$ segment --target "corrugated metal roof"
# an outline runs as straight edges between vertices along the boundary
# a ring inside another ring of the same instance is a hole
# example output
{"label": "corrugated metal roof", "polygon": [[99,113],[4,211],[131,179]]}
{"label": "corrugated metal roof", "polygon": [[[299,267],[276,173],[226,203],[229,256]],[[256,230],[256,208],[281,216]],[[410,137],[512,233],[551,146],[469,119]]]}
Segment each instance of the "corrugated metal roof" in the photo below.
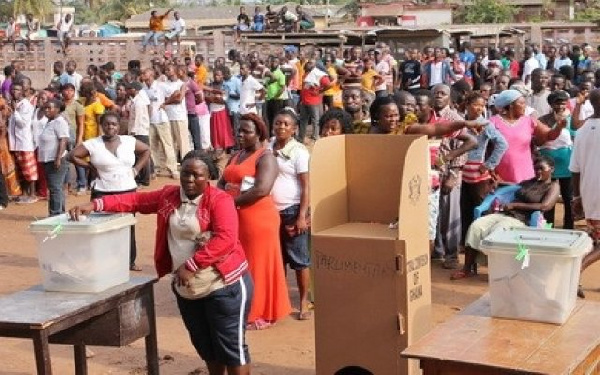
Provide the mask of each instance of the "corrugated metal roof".
{"label": "corrugated metal roof", "polygon": [[388,34],[430,33],[433,32],[452,34],[462,34],[476,37],[502,35],[524,34],[525,32],[516,28],[504,25],[472,25],[445,25],[437,28],[434,28],[430,26],[391,26],[383,28],[381,27],[372,27],[369,31],[377,35]]}

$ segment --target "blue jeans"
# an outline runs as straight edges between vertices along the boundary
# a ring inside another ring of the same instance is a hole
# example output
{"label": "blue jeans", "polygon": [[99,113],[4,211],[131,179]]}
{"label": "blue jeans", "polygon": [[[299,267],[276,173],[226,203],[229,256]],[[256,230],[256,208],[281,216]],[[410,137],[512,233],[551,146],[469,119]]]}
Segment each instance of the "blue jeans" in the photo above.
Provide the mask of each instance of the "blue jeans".
{"label": "blue jeans", "polygon": [[163,36],[163,32],[157,31],[151,31],[144,35],[142,43],[143,47],[146,47],[149,43],[150,39],[152,39],[153,45],[157,47],[159,38]]}
{"label": "blue jeans", "polygon": [[236,143],[235,148],[239,148],[240,146],[238,137],[240,129],[240,118],[241,116],[239,112],[230,112],[230,116],[232,127],[233,135]]}
{"label": "blue jeans", "polygon": [[200,125],[198,115],[188,113],[187,118],[188,116],[188,129],[192,139],[194,150],[202,150],[201,140],[201,136]]}
{"label": "blue jeans", "polygon": [[65,196],[63,187],[66,181],[69,169],[69,164],[65,158],[62,158],[58,169],[55,168],[54,161],[44,162],[43,165],[46,176],[49,193],[48,198],[48,210],[49,216],[54,216],[65,213],[66,198]]}
{"label": "blue jeans", "polygon": [[252,26],[252,30],[258,32],[263,32],[264,30],[264,23],[257,22]]}
{"label": "blue jeans", "polygon": [[79,166],[75,165],[76,175],[77,188],[80,189],[85,189],[87,186],[87,169]]}

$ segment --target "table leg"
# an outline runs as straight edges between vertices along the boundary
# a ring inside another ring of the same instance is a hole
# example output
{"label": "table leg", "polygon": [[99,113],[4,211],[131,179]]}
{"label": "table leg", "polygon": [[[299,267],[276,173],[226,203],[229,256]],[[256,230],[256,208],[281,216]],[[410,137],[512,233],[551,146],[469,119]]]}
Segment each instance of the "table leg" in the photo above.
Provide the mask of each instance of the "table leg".
{"label": "table leg", "polygon": [[77,344],[73,346],[74,350],[75,370],[75,375],[88,375],[87,367],[86,348],[85,344]]}
{"label": "table leg", "polygon": [[34,350],[36,359],[36,366],[38,375],[52,375],[52,372],[50,356],[48,340],[48,333],[44,330],[37,330],[33,335]]}
{"label": "table leg", "polygon": [[159,370],[158,355],[157,340],[156,319],[154,298],[153,293],[153,288],[151,284],[148,289],[149,289],[149,304],[147,314],[149,321],[149,327],[150,333],[145,338],[146,355],[148,374],[151,375],[159,375]]}

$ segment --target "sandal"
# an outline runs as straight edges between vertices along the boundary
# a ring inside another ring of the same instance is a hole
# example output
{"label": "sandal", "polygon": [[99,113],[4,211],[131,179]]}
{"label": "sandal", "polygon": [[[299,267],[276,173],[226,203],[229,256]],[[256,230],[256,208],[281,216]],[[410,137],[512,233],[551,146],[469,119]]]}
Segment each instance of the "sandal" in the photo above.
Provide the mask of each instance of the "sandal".
{"label": "sandal", "polygon": [[272,323],[261,318],[259,318],[253,322],[247,323],[246,328],[246,330],[254,331],[255,330],[265,330],[272,327],[275,323]]}
{"label": "sandal", "polygon": [[308,320],[310,320],[312,316],[312,312],[310,311],[301,311],[303,310],[299,311],[297,319],[301,321]]}
{"label": "sandal", "polygon": [[442,268],[447,269],[458,269],[460,266],[458,259],[446,259],[442,264]]}
{"label": "sandal", "polygon": [[474,277],[476,274],[476,273],[472,271],[460,270],[454,273],[450,276],[450,280],[458,280],[466,278]]}
{"label": "sandal", "polygon": [[131,264],[133,265],[130,265],[130,270],[133,271],[139,272],[142,271],[142,268],[139,266],[135,264]]}

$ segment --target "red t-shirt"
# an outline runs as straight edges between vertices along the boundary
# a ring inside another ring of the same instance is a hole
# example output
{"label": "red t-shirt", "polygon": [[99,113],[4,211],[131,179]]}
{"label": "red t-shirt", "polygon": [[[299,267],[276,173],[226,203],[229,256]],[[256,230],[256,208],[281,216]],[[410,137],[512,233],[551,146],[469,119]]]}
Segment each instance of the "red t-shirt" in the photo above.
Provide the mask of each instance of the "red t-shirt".
{"label": "red t-shirt", "polygon": [[520,65],[518,61],[514,60],[510,62],[509,69],[511,74],[511,78],[518,78],[519,76]]}
{"label": "red t-shirt", "polygon": [[323,76],[319,82],[320,86],[318,87],[314,86],[310,87],[304,87],[300,92],[301,103],[307,105],[318,105],[322,103],[322,98],[323,96],[320,88],[328,86],[330,84],[330,80],[328,76]]}

